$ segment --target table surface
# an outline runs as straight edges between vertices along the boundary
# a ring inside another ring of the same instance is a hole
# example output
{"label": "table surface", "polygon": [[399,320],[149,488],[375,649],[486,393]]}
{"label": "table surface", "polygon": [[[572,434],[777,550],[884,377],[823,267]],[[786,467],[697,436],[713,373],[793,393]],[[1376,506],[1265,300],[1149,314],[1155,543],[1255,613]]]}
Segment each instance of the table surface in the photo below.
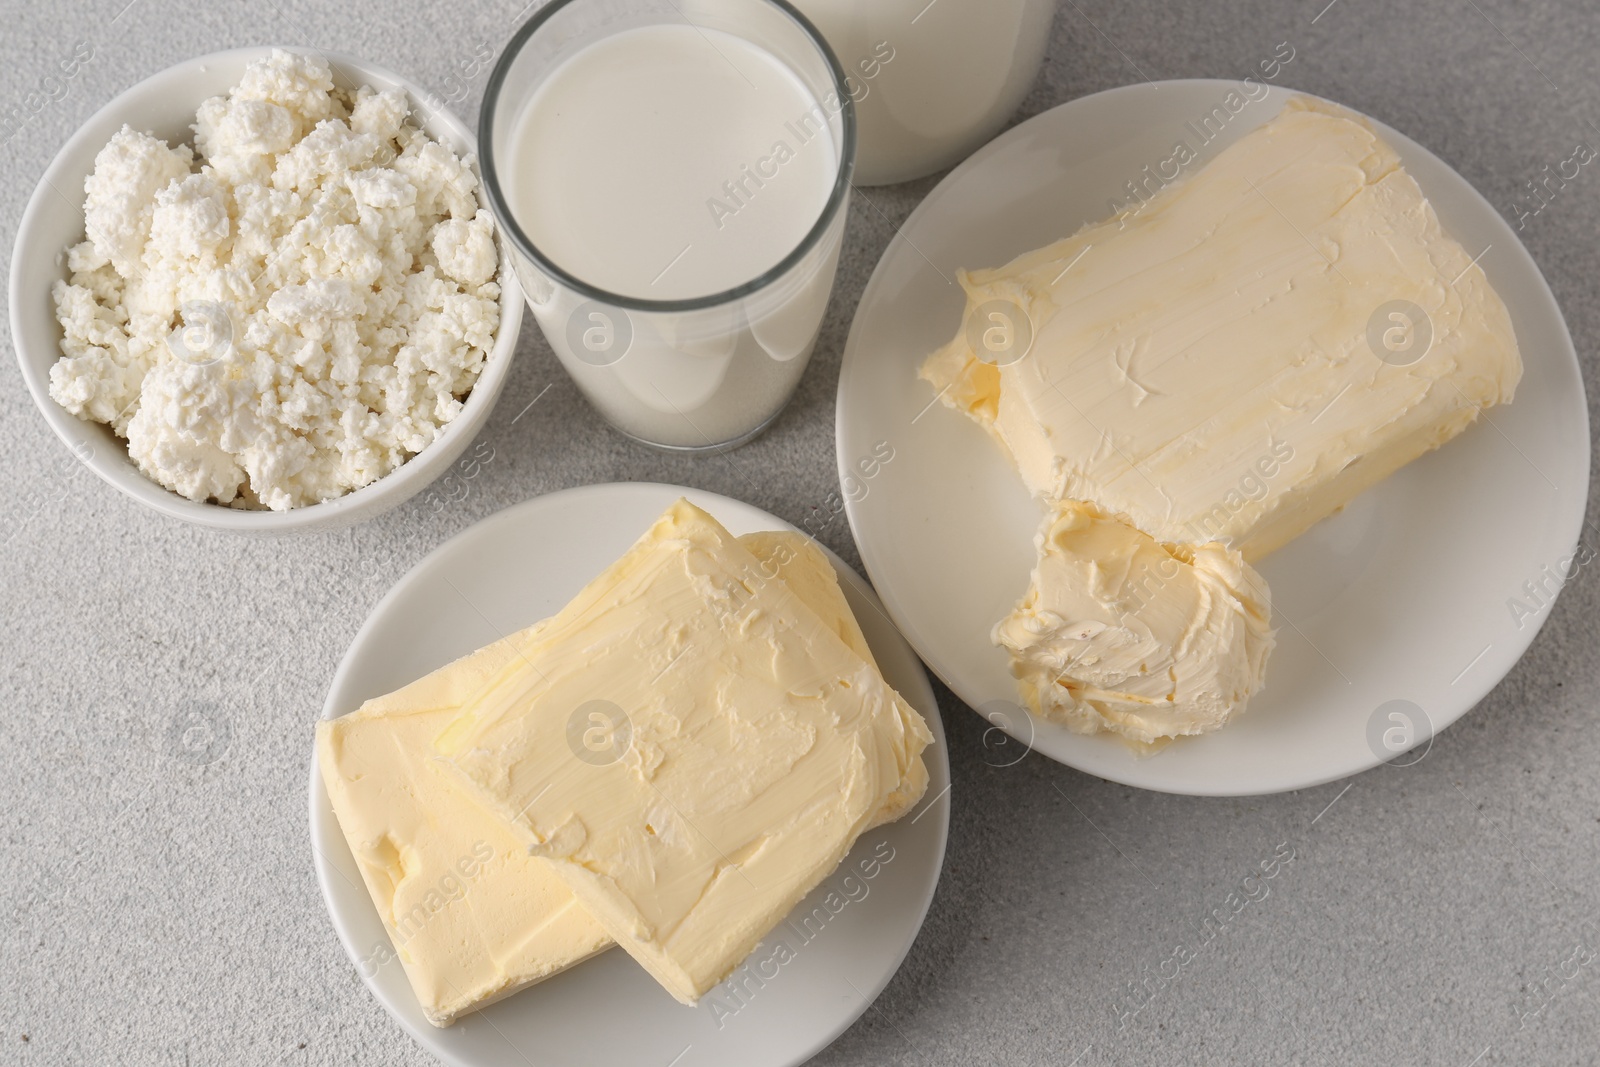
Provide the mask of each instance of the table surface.
{"label": "table surface", "polygon": [[[55,503],[64,451],[35,411],[12,359],[0,360],[0,620],[6,657],[0,727],[0,1062],[21,1064],[432,1063],[368,993],[333,933],[313,874],[305,809],[312,727],[340,656],[390,582],[362,580],[362,561],[378,559],[397,577],[436,544],[511,503],[564,487],[618,480],[672,481],[742,498],[800,525],[835,492],[833,398],[846,330],[873,265],[937,177],[858,198],[819,348],[794,402],[766,435],[728,457],[670,457],[611,433],[580,398],[531,323],[490,426],[496,454],[459,503],[438,512],[414,503],[345,533],[255,542],[199,531],[151,514],[86,477]],[[1291,794],[1240,800],[1170,797],[1109,784],[1033,756],[1007,768],[986,764],[981,720],[940,687],[955,786],[948,860],[927,923],[899,974],[869,1012],[814,1062],[829,1065],[1220,1063],[1590,1064],[1600,1048],[1600,879],[1595,878],[1600,809],[1600,732],[1587,724],[1600,700],[1597,579],[1580,570],[1521,665],[1419,762]],[[1202,4],[1064,0],[1043,70],[1017,117],[1141,78],[1240,77],[1283,41],[1296,51],[1280,82],[1346,103],[1408,133],[1457,168],[1513,221],[1527,182],[1600,138],[1600,21],[1587,1],[1216,0]],[[0,150],[0,248],[10,248],[24,203],[55,150],[103,101],[146,76],[195,54],[258,43],[308,44],[372,58],[434,87],[446,84],[484,43],[498,50],[524,1],[436,6],[397,0],[343,4],[96,0],[72,5],[7,2],[0,20],[0,107],[22,102],[77,41],[92,44],[95,57]],[[1591,383],[1600,328],[1600,179],[1586,170],[1521,230],[1564,310]],[[195,712],[213,720],[225,747],[205,765],[180,758],[171,730]],[[1241,880],[1283,845],[1295,858],[1233,915]],[[1191,960],[1173,952],[1214,909],[1232,917]],[[847,560],[857,558],[846,522],[810,523]],[[484,73],[455,107],[475,119]]]}

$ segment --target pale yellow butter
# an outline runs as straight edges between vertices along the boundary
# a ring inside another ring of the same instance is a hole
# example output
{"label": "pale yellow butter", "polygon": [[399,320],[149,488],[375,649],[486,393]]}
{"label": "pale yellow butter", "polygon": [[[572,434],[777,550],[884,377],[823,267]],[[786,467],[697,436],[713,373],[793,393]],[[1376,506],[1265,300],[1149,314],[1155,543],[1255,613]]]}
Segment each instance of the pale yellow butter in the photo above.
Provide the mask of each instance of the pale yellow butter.
{"label": "pale yellow butter", "polygon": [[809,582],[789,584],[700,509],[680,500],[629,551],[544,626],[513,639],[516,656],[472,699],[436,745],[539,856],[546,857],[590,914],[676,998],[690,1004],[725,977],[802,897],[839,864],[861,832],[914,803],[927,782],[920,755],[931,738],[925,725],[853,644],[860,635],[819,614],[799,593]]}
{"label": "pale yellow butter", "polygon": [[[965,327],[921,369],[945,402],[975,418],[996,436],[1033,492],[1046,499],[1091,500],[1165,543],[1223,541],[1254,561],[1285,543],[1406,463],[1457,435],[1491,405],[1509,402],[1522,371],[1510,315],[1469,251],[1444,233],[1429,202],[1391,148],[1348,111],[1297,97],[1275,118],[1142,206],[994,269],[960,273],[970,314],[994,300],[1025,310],[1033,338],[1026,355],[978,358]],[[1421,309],[1426,324],[1413,329],[1409,308]],[[1430,334],[1425,356],[1409,348]]]}
{"label": "pale yellow butter", "polygon": [[580,907],[561,880],[527,854],[522,840],[478,801],[432,750],[432,739],[452,721],[474,678],[492,672],[506,652],[503,640],[345,716],[317,724],[317,757],[334,811],[394,948],[428,1021],[441,1026],[611,947],[611,937]]}
{"label": "pale yellow butter", "polygon": [[[877,665],[858,622],[842,593],[833,566],[813,542],[801,535],[786,530],[742,535],[738,539],[762,564],[761,574],[776,574],[800,600],[813,610],[848,647],[869,664]],[[868,828],[894,821],[924,794],[928,780],[925,762],[919,758],[911,761],[900,787],[888,797],[881,811]],[[907,719],[903,727],[909,735],[926,729],[920,715],[902,701],[896,707]]]}
{"label": "pale yellow butter", "polygon": [[[942,400],[989,429],[1047,509],[1032,584],[1018,608],[994,629],[1033,708],[1078,730],[1109,730],[1142,743],[1216,728],[1238,712],[1260,685],[1271,638],[1266,587],[1248,567],[1410,461],[1455,437],[1491,405],[1510,402],[1522,368],[1509,313],[1469,251],[1442,232],[1432,207],[1393,151],[1361,119],[1330,105],[1297,97],[1277,116],[1145,203],[996,269],[959,273],[968,298],[963,328],[920,369]],[[1178,575],[1130,608],[1120,592],[1130,561],[1162,554],[1185,562]]]}
{"label": "pale yellow butter", "polygon": [[[466,699],[508,665],[521,641],[531,640],[544,622],[445,666],[394,693],[367,702],[355,713],[317,724],[319,766],[338,819],[389,936],[428,1020],[441,1026],[584,960],[613,944],[603,928],[586,913],[547,861],[527,855],[525,840],[475,798],[471,786],[433,752],[433,739],[455,719]],[[789,531],[746,535],[740,540],[761,563],[761,573],[780,579],[863,659],[872,659],[827,558],[803,536]],[[920,760],[915,760],[907,782],[927,781]],[[882,822],[899,814],[886,803]]]}
{"label": "pale yellow butter", "polygon": [[1217,729],[1262,686],[1273,637],[1266,584],[1238,552],[1215,542],[1199,546],[1163,544],[1099,509],[1083,502],[1063,501],[1054,505],[1037,538],[1039,558],[1027,596],[994,628],[994,640],[1011,652],[1013,667],[1029,703],[1078,732],[1108,731],[1140,744]]}
{"label": "pale yellow butter", "polygon": [[610,947],[612,939],[579,906],[563,883],[531,857],[512,830],[475,800],[465,783],[432,752],[432,739],[454,719],[467,696],[502,667],[512,649],[504,640],[441,669],[392,694],[369,701],[354,713],[317,724],[318,762],[334,810],[393,946],[427,1019],[440,1027]]}

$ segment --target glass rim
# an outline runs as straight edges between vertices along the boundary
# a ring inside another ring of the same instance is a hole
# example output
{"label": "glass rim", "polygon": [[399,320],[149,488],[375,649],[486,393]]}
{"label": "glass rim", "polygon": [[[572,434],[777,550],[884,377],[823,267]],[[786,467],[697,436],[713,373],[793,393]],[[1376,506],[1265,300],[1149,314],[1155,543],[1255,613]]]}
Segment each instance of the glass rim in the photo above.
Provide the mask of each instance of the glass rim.
{"label": "glass rim", "polygon": [[833,79],[835,94],[841,102],[842,145],[834,185],[815,223],[792,250],[775,265],[755,277],[731,288],[700,297],[660,300],[624,296],[585,281],[568,272],[543,253],[520,226],[503,193],[494,159],[493,125],[510,67],[530,39],[555,13],[581,0],[551,0],[513,33],[488,77],[478,122],[479,167],[486,200],[501,230],[514,247],[558,282],[589,299],[628,310],[643,312],[686,312],[718,307],[759,292],[788,272],[819,244],[839,214],[851,189],[856,152],[856,115],[844,72],[830,45],[811,21],[786,0],[747,0],[777,9],[795,23],[816,48]]}

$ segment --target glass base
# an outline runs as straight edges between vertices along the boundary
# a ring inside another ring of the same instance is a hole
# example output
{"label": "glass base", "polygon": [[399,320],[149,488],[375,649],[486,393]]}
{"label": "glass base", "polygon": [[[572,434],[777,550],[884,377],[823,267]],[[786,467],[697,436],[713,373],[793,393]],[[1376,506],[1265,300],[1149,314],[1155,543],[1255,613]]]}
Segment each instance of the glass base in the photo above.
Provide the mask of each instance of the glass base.
{"label": "glass base", "polygon": [[737,448],[757,438],[774,423],[787,407],[787,402],[783,407],[750,431],[726,441],[699,445],[684,445],[666,444],[649,440],[635,435],[623,430],[607,420],[607,424],[616,432],[630,440],[656,451],[671,454],[694,454],[712,452],[723,452]]}

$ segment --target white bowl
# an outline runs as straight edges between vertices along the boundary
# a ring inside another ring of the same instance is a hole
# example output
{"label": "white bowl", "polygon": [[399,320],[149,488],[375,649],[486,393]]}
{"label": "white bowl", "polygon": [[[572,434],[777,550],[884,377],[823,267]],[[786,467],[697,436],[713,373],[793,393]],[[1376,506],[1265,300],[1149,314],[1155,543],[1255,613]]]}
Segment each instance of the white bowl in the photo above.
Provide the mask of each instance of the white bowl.
{"label": "white bowl", "polygon": [[[520,327],[523,299],[502,247],[500,322],[495,343],[461,412],[433,444],[381,479],[336,499],[282,512],[246,510],[187,500],[145,476],[129,458],[126,445],[108,426],[81,420],[57,404],[49,395],[49,371],[60,356],[61,333],[50,292],[55,279],[67,277],[66,250],[84,237],[83,186],[99,151],[124,123],[172,143],[193,143],[190,127],[201,102],[237,86],[248,64],[271,53],[272,48],[252,47],[211,54],[180,63],[127,89],[90,118],[59,151],[27,204],[14,246],[10,283],[11,333],[22,373],[37,406],[58,437],[101,479],[155,511],[199,525],[246,534],[271,534],[339,529],[372,517],[409,499],[447,471],[487,421],[506,379]],[[465,124],[438,103],[438,97],[397,74],[348,56],[318,52],[329,63],[336,84],[346,88],[402,89],[413,103],[413,118],[427,134],[461,155],[476,157],[476,141]]]}

